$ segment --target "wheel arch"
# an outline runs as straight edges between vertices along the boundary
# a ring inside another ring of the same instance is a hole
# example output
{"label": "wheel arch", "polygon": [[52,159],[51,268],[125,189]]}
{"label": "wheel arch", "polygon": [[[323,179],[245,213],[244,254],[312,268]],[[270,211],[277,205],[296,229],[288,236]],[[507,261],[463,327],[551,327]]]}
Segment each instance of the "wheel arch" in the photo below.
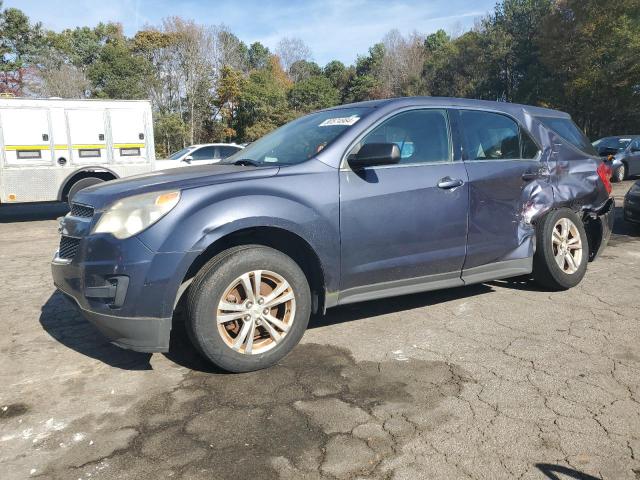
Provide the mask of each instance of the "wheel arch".
{"label": "wheel arch", "polygon": [[87,166],[76,170],[67,176],[67,177],[62,183],[59,189],[57,197],[58,201],[66,201],[66,196],[74,183],[83,178],[88,178],[93,177],[100,178],[106,181],[118,179],[119,175],[111,169],[105,167]]}
{"label": "wheel arch", "polygon": [[283,228],[274,226],[252,226],[231,232],[217,239],[201,252],[192,262],[182,280],[175,299],[174,308],[178,306],[186,297],[185,295],[194,277],[206,263],[217,255],[232,247],[244,245],[260,245],[273,248],[291,257],[300,267],[307,277],[312,295],[312,312],[317,313],[324,313],[326,306],[326,280],[323,266],[318,255],[311,245],[303,238],[297,234]]}

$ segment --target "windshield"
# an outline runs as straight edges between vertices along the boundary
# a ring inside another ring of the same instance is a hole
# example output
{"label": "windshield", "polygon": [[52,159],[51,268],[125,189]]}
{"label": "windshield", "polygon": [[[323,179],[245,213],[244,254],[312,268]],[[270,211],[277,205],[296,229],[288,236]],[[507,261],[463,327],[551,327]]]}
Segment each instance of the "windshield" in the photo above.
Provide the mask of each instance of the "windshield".
{"label": "windshield", "polygon": [[632,138],[612,137],[608,137],[595,141],[593,144],[599,151],[608,148],[617,149],[615,150],[621,151],[625,150],[631,142]]}
{"label": "windshield", "polygon": [[189,152],[191,148],[189,146],[188,148],[184,148],[172,154],[168,157],[168,159],[173,160],[178,160],[184,155],[188,152]]}
{"label": "windshield", "polygon": [[570,143],[582,151],[590,155],[597,156],[598,154],[583,132],[579,128],[570,118],[548,117],[538,117],[539,120],[546,126],[550,128]]}
{"label": "windshield", "polygon": [[313,157],[346,130],[355,124],[372,109],[364,107],[329,110],[315,113],[297,119],[283,126],[253,143],[249,144],[246,148],[226,159],[221,163],[234,163],[242,160],[257,164],[291,165],[303,162]]}

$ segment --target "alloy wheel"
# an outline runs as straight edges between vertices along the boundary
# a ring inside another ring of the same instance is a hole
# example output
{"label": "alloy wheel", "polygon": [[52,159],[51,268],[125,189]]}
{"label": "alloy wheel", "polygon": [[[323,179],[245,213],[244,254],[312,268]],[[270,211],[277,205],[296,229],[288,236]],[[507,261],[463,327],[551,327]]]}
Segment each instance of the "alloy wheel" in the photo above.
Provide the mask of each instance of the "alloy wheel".
{"label": "alloy wheel", "polygon": [[582,242],[579,231],[575,224],[569,218],[560,218],[554,226],[552,233],[552,243],[553,253],[556,263],[565,274],[572,274],[578,271],[582,261],[583,249]]}
{"label": "alloy wheel", "polygon": [[235,279],[226,289],[218,305],[216,316],[218,331],[225,343],[236,352],[255,355],[263,353],[273,348],[283,340],[295,319],[296,300],[293,289],[285,278],[274,272],[266,270],[255,270],[246,273]]}

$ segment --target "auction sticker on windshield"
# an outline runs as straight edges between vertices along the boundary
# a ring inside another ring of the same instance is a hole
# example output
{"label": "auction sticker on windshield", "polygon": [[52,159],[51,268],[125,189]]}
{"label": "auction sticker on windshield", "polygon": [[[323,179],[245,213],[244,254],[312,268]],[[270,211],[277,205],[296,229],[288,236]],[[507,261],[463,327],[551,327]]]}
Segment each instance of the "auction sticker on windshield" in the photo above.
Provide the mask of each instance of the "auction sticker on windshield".
{"label": "auction sticker on windshield", "polygon": [[358,115],[353,115],[348,117],[342,117],[330,118],[325,120],[319,124],[320,127],[329,126],[350,126],[356,123],[360,118]]}

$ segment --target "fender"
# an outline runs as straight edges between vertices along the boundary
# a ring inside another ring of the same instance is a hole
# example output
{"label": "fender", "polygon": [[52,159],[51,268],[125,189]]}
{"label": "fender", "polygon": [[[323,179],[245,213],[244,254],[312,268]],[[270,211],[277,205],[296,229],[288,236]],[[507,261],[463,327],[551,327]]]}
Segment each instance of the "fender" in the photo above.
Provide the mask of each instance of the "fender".
{"label": "fender", "polygon": [[339,287],[340,263],[339,210],[339,193],[338,170],[318,162],[313,162],[311,174],[299,175],[293,167],[287,169],[287,174],[277,175],[266,182],[262,179],[248,180],[195,188],[183,190],[179,205],[159,222],[137,236],[150,250],[160,253],[182,252],[185,256],[174,273],[175,283],[167,292],[169,296],[177,291],[185,275],[196,258],[216,241],[241,230],[259,227],[273,227],[285,230],[301,238],[313,249],[319,260],[325,276],[326,291],[336,291]]}

